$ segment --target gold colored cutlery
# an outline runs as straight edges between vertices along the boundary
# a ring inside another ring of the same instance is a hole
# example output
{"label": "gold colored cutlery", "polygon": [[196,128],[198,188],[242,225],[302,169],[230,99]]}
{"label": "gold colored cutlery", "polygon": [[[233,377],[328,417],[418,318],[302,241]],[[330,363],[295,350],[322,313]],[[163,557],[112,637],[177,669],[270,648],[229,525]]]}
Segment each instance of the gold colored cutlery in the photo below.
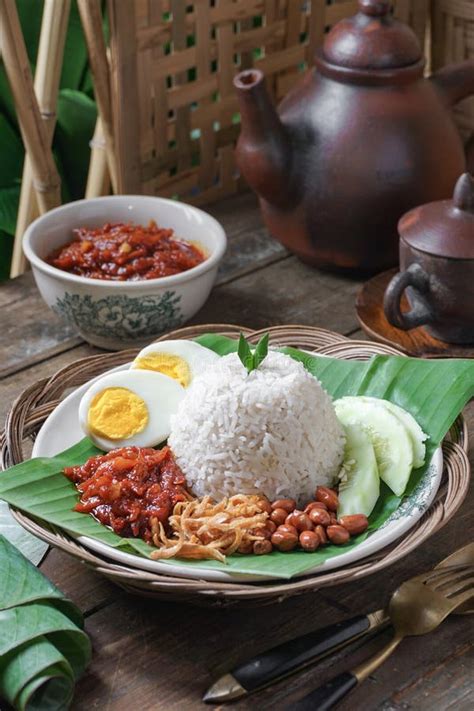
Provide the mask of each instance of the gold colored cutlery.
{"label": "gold colored cutlery", "polygon": [[389,619],[395,631],[391,641],[375,655],[350,671],[341,673],[299,701],[287,708],[293,711],[328,711],[354,688],[372,674],[394,651],[405,637],[423,635],[433,631],[453,612],[464,604],[472,600],[474,593],[474,566],[459,566],[436,570],[424,580],[414,579],[403,583],[392,596],[388,608]]}
{"label": "gold colored cutlery", "polygon": [[[319,629],[286,642],[245,661],[218,679],[205,693],[203,700],[208,703],[220,703],[235,700],[266,687],[326,657],[365,635],[381,630],[389,624],[389,609],[381,609],[365,615],[360,615],[327,627]],[[458,550],[440,562],[434,570],[417,576],[403,585],[422,584],[429,579],[441,581],[437,576],[450,566],[474,566],[474,542]],[[458,603],[454,611],[458,614],[466,614],[474,612],[474,600],[468,599],[464,604]]]}

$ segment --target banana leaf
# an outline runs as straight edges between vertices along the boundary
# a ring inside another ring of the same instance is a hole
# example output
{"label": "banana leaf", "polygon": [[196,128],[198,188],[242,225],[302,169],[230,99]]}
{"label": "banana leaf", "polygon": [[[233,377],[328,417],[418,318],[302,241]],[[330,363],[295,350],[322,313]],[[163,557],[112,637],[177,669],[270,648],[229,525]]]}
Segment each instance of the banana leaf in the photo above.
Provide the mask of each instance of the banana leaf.
{"label": "banana leaf", "polygon": [[0,174],[0,188],[9,187],[17,181],[21,180],[22,170],[22,165],[24,154],[23,146],[20,137],[4,115],[0,112],[0,155],[2,158],[2,162]]}
{"label": "banana leaf", "polygon": [[10,235],[14,235],[15,231],[17,213],[20,196],[20,183],[7,187],[0,188],[0,230],[1,230]]}
{"label": "banana leaf", "polygon": [[[319,379],[334,399],[344,395],[371,395],[388,399],[412,413],[429,437],[427,445],[427,460],[425,466],[413,471],[403,497],[397,497],[384,484],[375,508],[370,517],[368,531],[352,539],[344,546],[329,545],[312,553],[297,551],[286,553],[275,552],[266,556],[237,555],[229,557],[227,564],[210,561],[187,561],[176,559],[169,562],[184,567],[214,569],[271,576],[277,578],[289,578],[353,548],[383,524],[428,473],[429,464],[433,454],[457,416],[474,393],[474,360],[424,360],[390,356],[376,356],[367,361],[346,361],[307,354],[295,349],[283,349],[300,362]],[[74,535],[88,536],[124,551],[149,556],[151,549],[141,540],[121,538],[89,516],[71,510],[79,497],[74,487],[60,472],[64,466],[82,463],[98,451],[87,438],[55,457],[30,460],[12,468],[0,476],[0,497],[12,505],[51,525],[60,527]],[[237,341],[211,334],[196,339],[203,345],[222,355],[237,350]]]}
{"label": "banana leaf", "polygon": [[[15,521],[9,510],[8,505],[4,502],[0,501],[0,535],[2,535],[11,543],[31,562],[35,565],[39,564],[43,558],[48,548],[47,544],[37,538],[28,532]],[[0,589],[2,587],[0,581]]]}
{"label": "banana leaf", "polygon": [[12,235],[0,229],[0,281],[8,279],[10,272],[10,266],[14,239]]}
{"label": "banana leaf", "polygon": [[57,123],[54,140],[54,146],[61,159],[62,177],[66,182],[71,199],[77,199],[83,197],[89,167],[90,153],[89,143],[93,136],[97,115],[95,102],[82,92],[69,89],[62,89],[59,94]]}
{"label": "banana leaf", "polygon": [[0,696],[20,711],[45,711],[68,708],[73,695],[75,683],[86,667],[91,657],[90,641],[83,630],[83,620],[80,611],[8,541],[0,534],[0,666]]}

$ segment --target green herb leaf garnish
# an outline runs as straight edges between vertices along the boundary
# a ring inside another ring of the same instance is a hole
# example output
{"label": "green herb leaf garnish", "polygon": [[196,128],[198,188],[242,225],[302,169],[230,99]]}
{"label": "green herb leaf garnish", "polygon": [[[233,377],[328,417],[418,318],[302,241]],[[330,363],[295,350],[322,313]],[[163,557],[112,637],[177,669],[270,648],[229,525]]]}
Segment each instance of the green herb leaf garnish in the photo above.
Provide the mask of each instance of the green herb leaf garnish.
{"label": "green herb leaf garnish", "polygon": [[269,334],[267,333],[260,339],[255,349],[254,354],[254,368],[257,368],[265,358],[267,356],[268,352]]}
{"label": "green herb leaf garnish", "polygon": [[268,353],[269,333],[265,334],[259,341],[253,353],[248,343],[242,333],[240,335],[238,347],[238,355],[242,363],[249,373],[256,369],[260,365],[267,355]]}

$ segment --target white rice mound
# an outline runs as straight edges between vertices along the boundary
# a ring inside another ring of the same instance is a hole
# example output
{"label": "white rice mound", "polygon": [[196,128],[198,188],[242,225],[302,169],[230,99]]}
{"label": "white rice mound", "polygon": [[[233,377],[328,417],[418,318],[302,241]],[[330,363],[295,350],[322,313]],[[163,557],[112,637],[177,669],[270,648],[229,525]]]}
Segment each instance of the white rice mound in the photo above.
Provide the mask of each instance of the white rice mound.
{"label": "white rice mound", "polygon": [[300,505],[314,498],[315,489],[318,485],[331,486],[335,481],[343,459],[344,433],[335,413],[331,399],[316,378],[306,371],[303,365],[285,354],[271,350],[258,368],[249,374],[236,354],[227,355],[194,379],[171,422],[171,432],[168,441],[193,493],[200,497],[208,495],[217,500],[237,494],[264,493],[271,501],[285,497],[295,498]]}

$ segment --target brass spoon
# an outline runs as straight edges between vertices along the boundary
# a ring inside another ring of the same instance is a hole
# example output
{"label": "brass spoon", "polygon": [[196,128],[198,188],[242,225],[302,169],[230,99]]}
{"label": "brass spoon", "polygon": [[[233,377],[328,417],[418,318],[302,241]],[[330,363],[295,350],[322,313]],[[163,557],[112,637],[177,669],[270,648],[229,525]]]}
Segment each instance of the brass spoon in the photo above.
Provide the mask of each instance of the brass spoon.
{"label": "brass spoon", "polygon": [[376,670],[393,652],[406,636],[415,636],[427,634],[437,628],[449,614],[474,597],[474,566],[461,565],[443,570],[439,569],[423,581],[415,579],[403,583],[392,596],[388,610],[391,623],[395,629],[395,633],[391,641],[375,655],[349,672],[343,672],[299,701],[289,707],[293,711],[327,711]]}

